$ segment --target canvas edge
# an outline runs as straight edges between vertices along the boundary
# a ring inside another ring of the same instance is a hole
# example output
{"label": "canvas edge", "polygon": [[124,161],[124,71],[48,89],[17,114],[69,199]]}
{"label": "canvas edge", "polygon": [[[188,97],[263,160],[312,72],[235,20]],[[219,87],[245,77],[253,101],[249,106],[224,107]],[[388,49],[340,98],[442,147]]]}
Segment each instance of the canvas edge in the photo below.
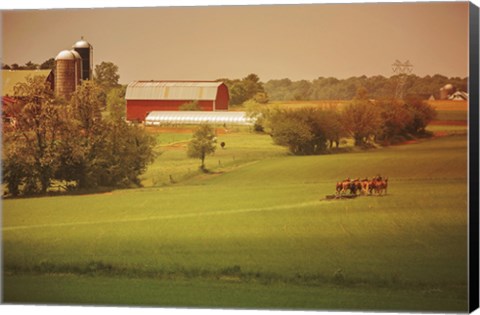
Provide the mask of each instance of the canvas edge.
{"label": "canvas edge", "polygon": [[469,12],[469,104],[469,178],[469,277],[469,312],[472,312],[479,307],[479,228],[480,224],[479,217],[479,87],[479,7],[470,1]]}

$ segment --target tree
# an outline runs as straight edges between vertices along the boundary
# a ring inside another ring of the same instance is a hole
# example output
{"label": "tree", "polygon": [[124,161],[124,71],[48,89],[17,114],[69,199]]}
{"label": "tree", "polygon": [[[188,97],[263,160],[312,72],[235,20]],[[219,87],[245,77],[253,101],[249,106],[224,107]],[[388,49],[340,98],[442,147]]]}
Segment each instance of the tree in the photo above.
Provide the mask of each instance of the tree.
{"label": "tree", "polygon": [[383,123],[380,110],[368,99],[368,95],[366,89],[360,87],[355,98],[345,109],[343,115],[344,129],[354,138],[355,146],[366,146],[375,136],[381,132],[383,125]]}
{"label": "tree", "polygon": [[39,65],[31,62],[32,61],[30,61],[25,64],[24,69],[29,70],[35,70],[39,68]]}
{"label": "tree", "polygon": [[249,100],[244,103],[244,105],[246,116],[254,121],[254,125],[253,127],[255,131],[259,132],[263,132],[265,127],[265,117],[267,114],[268,108],[262,105],[254,100]]}
{"label": "tree", "polygon": [[332,109],[326,109],[325,112],[325,120],[324,118],[325,129],[324,127],[326,137],[329,142],[329,147],[332,148],[334,143],[337,149],[340,143],[341,138],[346,137],[347,134],[343,126],[341,113],[339,111]]}
{"label": "tree", "polygon": [[65,124],[62,107],[55,105],[53,92],[43,76],[27,77],[26,82],[18,83],[14,88],[14,95],[19,103],[21,110],[15,118],[16,122],[15,127],[8,130],[5,134],[5,151],[3,157],[4,180],[9,188],[11,194],[16,195],[20,192],[19,185],[24,183],[23,192],[27,194],[37,192],[46,193],[53,179],[58,159],[58,143],[62,133],[62,129]]}
{"label": "tree", "polygon": [[103,89],[106,95],[112,89],[119,86],[118,82],[120,77],[118,73],[118,66],[111,62],[103,62],[100,64],[95,66],[95,72],[94,79],[99,86]]}
{"label": "tree", "polygon": [[107,111],[109,114],[110,119],[117,121],[118,120],[124,120],[126,116],[126,102],[125,98],[126,88],[125,86],[119,86],[121,87],[113,88],[107,95],[106,103],[107,107]]}
{"label": "tree", "polygon": [[414,135],[421,136],[426,134],[426,128],[429,123],[436,117],[437,113],[435,109],[430,105],[426,102],[418,98],[407,98],[405,102],[405,106],[411,117],[410,121],[406,126],[406,130]]}
{"label": "tree", "polygon": [[271,136],[276,144],[288,147],[289,151],[296,155],[305,155],[320,154],[326,152],[327,135],[326,131],[327,123],[329,117],[324,110],[313,108],[302,108],[297,110],[277,110],[269,113],[269,126],[271,130]]}
{"label": "tree", "polygon": [[53,57],[45,61],[41,64],[40,65],[40,69],[54,69],[55,65],[55,60]]}
{"label": "tree", "polygon": [[242,83],[245,91],[245,96],[246,100],[254,98],[254,96],[258,93],[263,93],[265,92],[263,86],[260,81],[258,75],[252,73],[242,79]]}
{"label": "tree", "polygon": [[268,102],[268,95],[265,91],[262,84],[259,79],[258,75],[252,73],[240,80],[238,79],[233,80],[225,79],[220,79],[216,81],[221,81],[226,84],[229,90],[230,98],[230,104],[234,105],[238,105],[242,104],[246,101],[251,99],[255,99],[258,103],[264,103]]}
{"label": "tree", "polygon": [[68,189],[90,189],[102,186],[113,187],[128,187],[132,185],[140,185],[139,175],[145,171],[147,165],[153,161],[154,155],[153,148],[155,139],[142,128],[128,124],[122,119],[103,120],[99,108],[98,96],[100,89],[94,82],[85,81],[75,92],[69,104],[57,104],[50,88],[44,77],[33,77],[22,83],[17,84],[14,88],[16,97],[21,106],[9,106],[4,109],[9,116],[15,118],[16,125],[4,127],[4,149],[2,153],[3,179],[11,195],[40,193],[45,194],[53,182],[64,185]]}
{"label": "tree", "polygon": [[112,187],[128,187],[132,185],[140,185],[139,175],[145,171],[147,165],[153,161],[154,155],[153,149],[154,143],[154,138],[147,134],[145,130],[134,125],[127,124],[118,110],[115,99],[121,98],[123,92],[121,88],[114,89],[109,93],[111,101],[108,120],[103,120],[100,110],[101,105],[98,96],[102,91],[95,82],[85,81],[75,92],[72,96],[70,107],[70,127],[77,130],[76,134],[70,134],[67,142],[72,145],[67,145],[61,148],[62,156],[60,173],[64,180],[75,181],[78,188]]}
{"label": "tree", "polygon": [[101,121],[101,109],[102,105],[100,100],[102,92],[97,83],[90,81],[84,81],[76,90],[72,95],[70,103],[71,112],[73,116],[72,118],[78,121],[83,132],[87,139],[92,135],[95,125]]}
{"label": "tree", "polygon": [[198,102],[199,101],[191,101],[193,102],[188,102],[181,105],[179,108],[180,111],[201,111],[201,108]]}
{"label": "tree", "polygon": [[230,104],[235,105],[239,105],[243,103],[248,99],[246,90],[242,82],[238,81],[232,83],[229,87],[230,100]]}
{"label": "tree", "polygon": [[406,136],[408,132],[406,129],[406,127],[412,119],[412,115],[405,105],[397,100],[393,99],[388,101],[381,101],[377,104],[381,109],[381,115],[383,122],[383,128],[379,138],[384,141],[384,144],[395,142],[395,138],[402,138],[402,136]]}
{"label": "tree", "polygon": [[18,138],[9,133],[5,133],[4,136],[4,147],[2,159],[3,169],[3,182],[7,184],[8,191],[14,197],[20,194],[19,186],[23,184],[27,175],[26,169],[33,163],[26,163],[25,157],[26,159],[28,152],[25,141],[17,141]]}
{"label": "tree", "polygon": [[192,140],[188,143],[187,155],[192,158],[197,158],[201,160],[201,164],[200,168],[202,171],[206,171],[205,165],[204,161],[205,161],[206,156],[214,153],[216,149],[216,138],[214,130],[211,126],[207,124],[203,124],[194,132]]}

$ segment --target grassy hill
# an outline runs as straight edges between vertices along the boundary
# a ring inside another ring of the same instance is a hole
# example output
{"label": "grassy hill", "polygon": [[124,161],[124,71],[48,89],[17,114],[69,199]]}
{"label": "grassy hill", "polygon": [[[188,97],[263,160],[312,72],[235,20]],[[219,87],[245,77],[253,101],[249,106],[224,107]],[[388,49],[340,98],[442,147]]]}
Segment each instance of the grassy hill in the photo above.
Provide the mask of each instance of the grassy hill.
{"label": "grassy hill", "polygon": [[[145,176],[144,181],[151,186],[142,189],[120,190],[103,194],[4,200],[3,228],[5,283],[5,302],[26,302],[169,305],[274,308],[291,308],[447,310],[465,311],[467,306],[467,141],[465,135],[450,136],[366,152],[305,157],[288,156],[282,148],[272,146],[267,137],[241,133],[222,136],[228,145],[206,161],[213,172],[207,175],[196,172],[198,161],[186,159],[181,140],[177,149],[165,150]],[[349,177],[371,177],[378,174],[389,177],[388,196],[361,197],[351,200],[325,200],[325,195],[333,193],[336,181]],[[166,183],[167,175],[179,180],[174,184]],[[41,290],[41,285],[52,289]]]}

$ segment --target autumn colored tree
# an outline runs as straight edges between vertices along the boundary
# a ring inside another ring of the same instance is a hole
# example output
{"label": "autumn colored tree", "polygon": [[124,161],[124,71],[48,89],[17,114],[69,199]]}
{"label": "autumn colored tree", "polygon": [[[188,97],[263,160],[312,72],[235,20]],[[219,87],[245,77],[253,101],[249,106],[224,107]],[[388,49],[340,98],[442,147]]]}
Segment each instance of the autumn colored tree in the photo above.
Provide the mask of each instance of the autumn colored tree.
{"label": "autumn colored tree", "polygon": [[367,90],[363,88],[359,88],[353,101],[344,109],[343,116],[343,124],[346,131],[353,137],[355,146],[363,147],[374,141],[374,137],[382,131],[383,123],[380,110],[373,102],[369,100]]}
{"label": "autumn colored tree", "polygon": [[103,120],[99,108],[98,94],[100,89],[94,82],[85,82],[74,92],[70,105],[57,102],[44,77],[33,77],[15,86],[15,96],[19,105],[6,109],[14,122],[4,129],[4,149],[2,153],[3,180],[12,196],[40,193],[45,194],[54,182],[68,189],[94,189],[98,187],[128,187],[132,185],[140,185],[139,175],[143,173],[155,156],[153,151],[154,139],[141,127],[129,125],[122,119]]}
{"label": "autumn colored tree", "polygon": [[405,103],[405,109],[409,112],[411,119],[406,125],[406,130],[414,135],[418,136],[422,136],[426,134],[426,128],[429,123],[436,117],[437,113],[435,109],[430,105],[427,102],[423,101],[417,97],[406,98]]}
{"label": "autumn colored tree", "polygon": [[54,94],[43,76],[28,77],[26,82],[18,83],[14,88],[14,95],[17,100],[20,110],[14,117],[15,123],[14,128],[5,129],[4,140],[3,165],[4,179],[13,195],[18,195],[20,183],[24,186],[23,190],[27,193],[46,192],[53,180],[59,154],[57,149],[65,122],[64,117],[64,108],[54,104]]}

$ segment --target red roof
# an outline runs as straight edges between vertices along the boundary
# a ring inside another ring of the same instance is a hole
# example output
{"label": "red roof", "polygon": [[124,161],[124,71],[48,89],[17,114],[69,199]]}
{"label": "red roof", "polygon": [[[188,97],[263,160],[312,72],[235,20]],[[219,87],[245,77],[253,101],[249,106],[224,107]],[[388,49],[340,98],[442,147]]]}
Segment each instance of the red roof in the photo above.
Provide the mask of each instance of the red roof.
{"label": "red roof", "polygon": [[2,106],[3,105],[12,104],[16,102],[16,100],[14,98],[6,96],[2,96],[1,99]]}

